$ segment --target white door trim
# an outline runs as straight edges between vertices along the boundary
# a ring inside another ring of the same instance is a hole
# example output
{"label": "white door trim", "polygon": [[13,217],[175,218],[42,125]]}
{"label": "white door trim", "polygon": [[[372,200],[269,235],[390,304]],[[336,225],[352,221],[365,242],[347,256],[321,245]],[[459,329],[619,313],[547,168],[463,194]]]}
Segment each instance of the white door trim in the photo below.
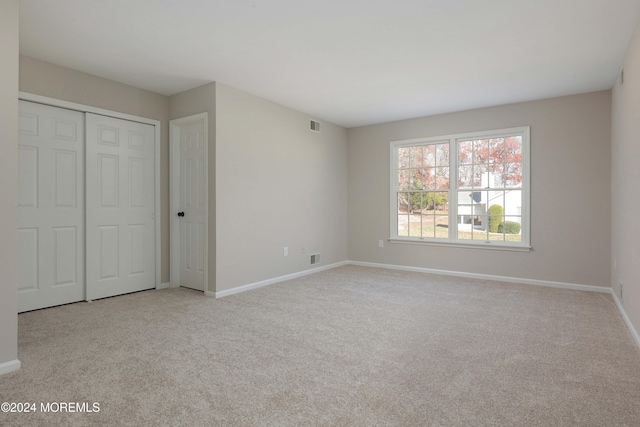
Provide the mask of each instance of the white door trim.
{"label": "white door trim", "polygon": [[154,211],[155,223],[155,257],[156,261],[155,268],[155,281],[156,289],[160,286],[161,282],[161,219],[160,214],[161,210],[160,205],[160,149],[161,127],[161,121],[127,114],[66,101],[25,92],[19,92],[18,96],[20,100],[28,101],[77,111],[85,113],[92,113],[110,117],[153,125],[155,128],[155,173],[154,177],[155,181],[155,207]]}
{"label": "white door trim", "polygon": [[181,126],[200,121],[204,121],[204,173],[205,175],[203,192],[205,216],[204,227],[205,241],[204,248],[204,291],[207,292],[208,288],[208,244],[209,240],[208,223],[209,214],[208,209],[208,113],[205,112],[181,118],[170,120],[170,242],[170,282],[172,287],[178,287],[180,283],[180,221],[176,214],[180,208],[180,136]]}

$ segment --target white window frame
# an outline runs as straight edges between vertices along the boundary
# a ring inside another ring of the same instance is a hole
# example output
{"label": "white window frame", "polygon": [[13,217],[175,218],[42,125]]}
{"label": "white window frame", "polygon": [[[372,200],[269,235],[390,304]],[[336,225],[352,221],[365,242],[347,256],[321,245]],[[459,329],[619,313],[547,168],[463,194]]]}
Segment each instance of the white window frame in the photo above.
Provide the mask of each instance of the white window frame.
{"label": "white window frame", "polygon": [[[519,127],[439,136],[390,141],[390,235],[389,242],[394,243],[446,246],[515,251],[527,251],[531,250],[530,241],[530,126]],[[470,240],[458,239],[458,226],[457,222],[459,181],[458,176],[459,167],[458,162],[458,142],[473,139],[499,138],[507,136],[522,136],[522,183],[521,242],[492,241]],[[450,183],[448,192],[449,238],[412,237],[398,236],[398,160],[397,156],[398,148],[419,145],[441,143],[449,141],[449,179]]]}

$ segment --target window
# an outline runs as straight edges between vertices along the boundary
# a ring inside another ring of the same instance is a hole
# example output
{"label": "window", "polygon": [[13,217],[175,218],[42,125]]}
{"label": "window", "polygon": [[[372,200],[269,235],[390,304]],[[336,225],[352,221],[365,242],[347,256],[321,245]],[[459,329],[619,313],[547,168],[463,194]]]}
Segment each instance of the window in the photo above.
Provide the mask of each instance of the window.
{"label": "window", "polygon": [[391,142],[391,240],[401,242],[475,246],[509,249],[529,249],[529,127],[516,128]]}

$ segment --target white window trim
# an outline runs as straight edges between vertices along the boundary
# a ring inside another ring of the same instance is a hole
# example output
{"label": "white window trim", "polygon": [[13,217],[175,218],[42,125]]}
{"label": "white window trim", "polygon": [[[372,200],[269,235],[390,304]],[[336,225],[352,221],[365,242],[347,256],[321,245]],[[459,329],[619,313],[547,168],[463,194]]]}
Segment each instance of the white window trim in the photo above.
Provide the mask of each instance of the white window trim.
{"label": "white window trim", "polygon": [[[390,141],[390,234],[389,243],[397,243],[419,245],[430,245],[465,248],[517,251],[531,251],[530,240],[530,126],[510,128],[430,137]],[[521,189],[522,193],[521,232],[522,242],[518,243],[495,241],[469,241],[457,239],[458,232],[457,215],[458,167],[458,140],[481,139],[491,137],[513,136],[522,134],[522,172],[523,180]],[[426,144],[441,143],[449,141],[449,168],[450,173],[449,200],[454,205],[449,208],[449,239],[437,238],[411,237],[398,236],[398,223],[397,152],[398,147]]]}

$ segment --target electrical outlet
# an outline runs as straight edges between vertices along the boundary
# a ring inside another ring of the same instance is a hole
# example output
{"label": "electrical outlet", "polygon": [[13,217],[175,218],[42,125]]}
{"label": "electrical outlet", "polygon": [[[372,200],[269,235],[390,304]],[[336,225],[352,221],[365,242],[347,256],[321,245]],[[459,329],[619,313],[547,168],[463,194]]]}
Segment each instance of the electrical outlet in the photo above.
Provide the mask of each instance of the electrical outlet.
{"label": "electrical outlet", "polygon": [[288,247],[284,247],[283,254],[286,258],[288,255]]}
{"label": "electrical outlet", "polygon": [[383,240],[379,240],[378,242],[378,246],[379,248],[383,248],[384,246],[384,242]]}

